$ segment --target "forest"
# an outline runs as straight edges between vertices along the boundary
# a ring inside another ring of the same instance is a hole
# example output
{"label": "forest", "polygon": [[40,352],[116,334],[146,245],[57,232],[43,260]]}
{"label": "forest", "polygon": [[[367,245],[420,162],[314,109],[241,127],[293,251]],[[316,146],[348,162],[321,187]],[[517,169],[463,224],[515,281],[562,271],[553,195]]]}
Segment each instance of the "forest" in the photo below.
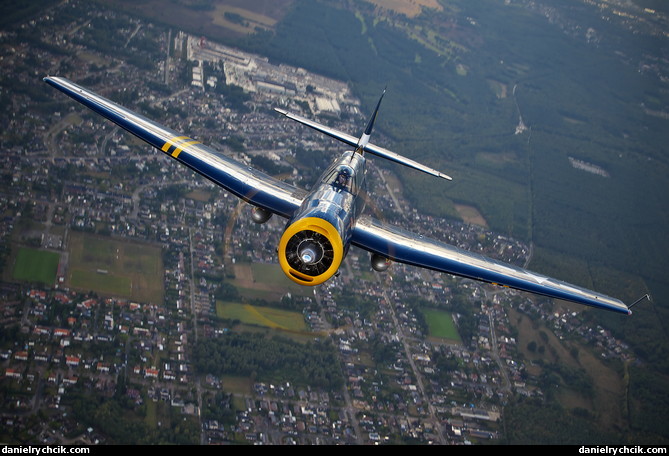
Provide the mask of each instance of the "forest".
{"label": "forest", "polygon": [[282,381],[298,385],[324,388],[328,390],[339,390],[344,384],[335,349],[328,341],[316,341],[302,344],[280,336],[269,336],[259,333],[238,333],[230,332],[218,338],[212,339],[201,339],[196,343],[193,355],[195,367],[198,373],[220,376],[225,375],[235,375],[249,377],[256,382],[271,381],[275,382]]}

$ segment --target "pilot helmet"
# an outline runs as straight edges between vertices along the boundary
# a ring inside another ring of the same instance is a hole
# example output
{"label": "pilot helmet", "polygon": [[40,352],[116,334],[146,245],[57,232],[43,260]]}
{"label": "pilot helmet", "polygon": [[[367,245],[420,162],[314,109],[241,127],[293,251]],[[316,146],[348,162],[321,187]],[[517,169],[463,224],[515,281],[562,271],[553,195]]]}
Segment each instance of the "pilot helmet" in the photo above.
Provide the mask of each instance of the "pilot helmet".
{"label": "pilot helmet", "polygon": [[351,173],[349,169],[344,167],[339,171],[338,178],[337,177],[338,182],[343,184],[347,182],[351,176]]}

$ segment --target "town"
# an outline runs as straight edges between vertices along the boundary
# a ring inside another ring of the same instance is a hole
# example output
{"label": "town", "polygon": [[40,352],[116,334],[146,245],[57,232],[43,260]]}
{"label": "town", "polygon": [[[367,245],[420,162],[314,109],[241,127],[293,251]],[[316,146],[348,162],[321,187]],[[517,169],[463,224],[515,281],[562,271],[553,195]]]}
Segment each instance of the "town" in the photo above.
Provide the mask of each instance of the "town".
{"label": "town", "polygon": [[[541,400],[556,384],[544,373],[560,368],[540,359],[579,358],[579,346],[589,346],[599,359],[628,359],[629,349],[604,328],[590,325],[578,307],[556,306],[545,299],[397,264],[386,273],[372,272],[367,252],[351,248],[339,276],[317,288],[300,288],[283,278],[274,253],[286,221],[275,218],[260,226],[251,221],[249,206],[41,83],[43,75],[62,75],[240,160],[307,189],[342,147],[272,112],[277,105],[309,117],[325,119],[340,129],[357,135],[366,115],[346,84],[207,40],[83,2],[63,2],[17,28],[0,33],[3,67],[12,73],[3,87],[3,147],[0,232],[2,258],[0,362],[0,434],[5,442],[44,444],[168,443],[357,444],[412,443],[465,444],[504,438],[503,407],[520,396]],[[402,194],[396,170],[370,158],[368,165],[368,209],[413,231],[521,266],[530,261],[531,246],[488,230],[484,220],[476,224],[420,214]],[[280,373],[204,370],[206,347],[245,331],[287,338],[286,346],[318,342],[317,351],[337,357],[325,381]],[[583,392],[593,388],[585,377],[563,370]],[[282,326],[263,312],[277,307],[289,321]],[[249,321],[250,309],[264,317]],[[35,271],[35,263],[46,265],[47,271]],[[433,322],[442,322],[451,329],[435,328]]]}

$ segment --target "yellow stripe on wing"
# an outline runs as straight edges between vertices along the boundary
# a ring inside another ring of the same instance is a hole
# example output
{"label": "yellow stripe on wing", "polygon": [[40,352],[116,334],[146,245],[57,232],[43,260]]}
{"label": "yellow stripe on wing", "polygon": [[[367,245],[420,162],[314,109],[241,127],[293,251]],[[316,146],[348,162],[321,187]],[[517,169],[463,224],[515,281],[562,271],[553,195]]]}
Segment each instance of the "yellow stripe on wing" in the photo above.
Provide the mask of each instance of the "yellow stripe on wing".
{"label": "yellow stripe on wing", "polygon": [[161,149],[162,151],[167,152],[171,146],[172,147],[174,143],[185,139],[190,139],[186,136],[178,136],[180,137],[175,137],[168,140],[165,143]]}
{"label": "yellow stripe on wing", "polygon": [[200,144],[200,142],[186,136],[177,136],[179,137],[174,137],[167,140],[162,147],[161,150],[169,154],[169,150],[173,147],[175,148],[171,155],[172,157],[177,158],[182,150],[186,147],[190,145],[196,144]]}
{"label": "yellow stripe on wing", "polygon": [[180,152],[189,145],[198,144],[201,142],[194,140],[191,141],[182,143],[176,148],[172,154],[172,157],[177,158]]}

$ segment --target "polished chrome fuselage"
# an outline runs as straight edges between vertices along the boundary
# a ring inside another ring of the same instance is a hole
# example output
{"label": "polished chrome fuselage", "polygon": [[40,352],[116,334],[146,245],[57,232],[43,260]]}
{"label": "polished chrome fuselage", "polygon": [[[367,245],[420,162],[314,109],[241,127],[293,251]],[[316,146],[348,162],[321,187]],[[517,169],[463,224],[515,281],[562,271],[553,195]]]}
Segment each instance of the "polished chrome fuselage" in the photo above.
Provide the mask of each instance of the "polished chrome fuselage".
{"label": "polished chrome fuselage", "polygon": [[[296,214],[289,220],[288,226],[296,220],[308,217],[317,217],[327,221],[334,226],[340,235],[346,252],[349,246],[356,220],[364,208],[364,203],[358,194],[364,186],[365,176],[365,159],[363,155],[351,151],[345,153],[333,162],[321,176],[317,185],[308,193]],[[342,173],[348,173],[348,182],[344,184],[337,181]]]}

